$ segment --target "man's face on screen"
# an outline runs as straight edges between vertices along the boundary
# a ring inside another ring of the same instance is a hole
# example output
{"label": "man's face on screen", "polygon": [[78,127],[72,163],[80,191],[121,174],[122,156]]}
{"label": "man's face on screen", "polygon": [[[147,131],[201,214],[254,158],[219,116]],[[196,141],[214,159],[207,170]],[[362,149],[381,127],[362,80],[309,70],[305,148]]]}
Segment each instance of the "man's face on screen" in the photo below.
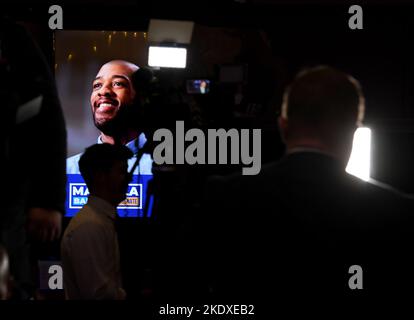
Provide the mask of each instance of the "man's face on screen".
{"label": "man's face on screen", "polygon": [[121,129],[116,127],[126,123],[125,115],[128,114],[127,109],[133,107],[135,97],[136,93],[131,82],[131,75],[139,68],[129,63],[120,61],[110,62],[102,66],[93,82],[91,98],[91,105],[95,126],[101,131],[111,136],[111,132]]}

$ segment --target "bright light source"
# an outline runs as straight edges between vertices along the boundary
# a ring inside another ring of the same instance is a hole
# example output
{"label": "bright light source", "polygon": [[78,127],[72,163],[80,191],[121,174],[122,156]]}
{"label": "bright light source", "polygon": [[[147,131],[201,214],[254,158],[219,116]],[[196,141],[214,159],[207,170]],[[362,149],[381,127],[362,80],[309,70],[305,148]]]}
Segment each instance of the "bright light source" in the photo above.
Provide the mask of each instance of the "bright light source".
{"label": "bright light source", "polygon": [[371,129],[367,128],[358,128],[354,134],[353,145],[351,155],[348,164],[345,171],[363,180],[368,181],[370,178],[370,164],[371,142]]}
{"label": "bright light source", "polygon": [[149,48],[149,52],[148,65],[152,67],[159,67],[180,68],[185,68],[186,66],[187,49],[185,48],[168,47],[150,46]]}

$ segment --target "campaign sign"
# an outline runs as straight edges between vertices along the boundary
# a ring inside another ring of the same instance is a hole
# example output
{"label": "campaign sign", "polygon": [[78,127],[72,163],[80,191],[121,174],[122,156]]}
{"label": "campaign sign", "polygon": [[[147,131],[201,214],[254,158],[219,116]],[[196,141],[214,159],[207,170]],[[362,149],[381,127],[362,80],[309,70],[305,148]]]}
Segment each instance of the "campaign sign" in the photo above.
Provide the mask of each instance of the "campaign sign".
{"label": "campaign sign", "polygon": [[[150,217],[152,209],[152,197],[148,192],[148,184],[152,178],[152,175],[144,175],[134,175],[132,180],[128,187],[126,198],[117,208],[120,217]],[[67,188],[66,211],[66,217],[72,217],[88,202],[89,191],[81,175],[79,174],[67,174]]]}

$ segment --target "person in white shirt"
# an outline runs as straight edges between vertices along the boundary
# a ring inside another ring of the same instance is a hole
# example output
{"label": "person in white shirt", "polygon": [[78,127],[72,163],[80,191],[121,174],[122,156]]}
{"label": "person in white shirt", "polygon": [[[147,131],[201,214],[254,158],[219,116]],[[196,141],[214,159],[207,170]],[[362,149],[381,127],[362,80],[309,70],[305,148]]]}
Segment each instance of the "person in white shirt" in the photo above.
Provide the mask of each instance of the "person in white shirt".
{"label": "person in white shirt", "polygon": [[117,235],[114,222],[117,218],[117,205],[126,198],[127,187],[131,177],[128,171],[128,161],[133,155],[130,149],[123,145],[102,143],[94,145],[86,149],[79,161],[79,167],[90,193],[87,204],[72,219],[64,233],[61,244],[61,253],[63,268],[66,299],[78,299],[114,300],[125,299],[126,295],[121,282],[119,249]]}

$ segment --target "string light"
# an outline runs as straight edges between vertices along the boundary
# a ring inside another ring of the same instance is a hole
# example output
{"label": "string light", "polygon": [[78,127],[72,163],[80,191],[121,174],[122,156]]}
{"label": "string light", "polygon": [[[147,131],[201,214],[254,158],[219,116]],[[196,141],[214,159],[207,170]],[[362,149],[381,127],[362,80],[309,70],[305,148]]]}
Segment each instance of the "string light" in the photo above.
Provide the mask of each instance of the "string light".
{"label": "string light", "polygon": [[[113,31],[111,35],[110,33],[108,36],[107,42],[108,40],[108,45],[111,45],[112,43],[112,35],[116,35],[116,31]],[[69,53],[67,57],[67,61],[69,62],[73,60],[74,55],[73,53]],[[96,54],[97,50],[97,46],[95,43],[92,47],[93,50]],[[147,39],[147,32],[143,32],[143,35],[144,39]],[[138,33],[137,32],[133,32],[133,37],[136,38],[137,38]],[[128,32],[126,31],[123,32],[125,38],[128,37]],[[55,70],[56,69],[58,68],[58,64],[56,63],[54,66]],[[101,31],[105,36],[106,32],[106,31],[103,30]]]}

